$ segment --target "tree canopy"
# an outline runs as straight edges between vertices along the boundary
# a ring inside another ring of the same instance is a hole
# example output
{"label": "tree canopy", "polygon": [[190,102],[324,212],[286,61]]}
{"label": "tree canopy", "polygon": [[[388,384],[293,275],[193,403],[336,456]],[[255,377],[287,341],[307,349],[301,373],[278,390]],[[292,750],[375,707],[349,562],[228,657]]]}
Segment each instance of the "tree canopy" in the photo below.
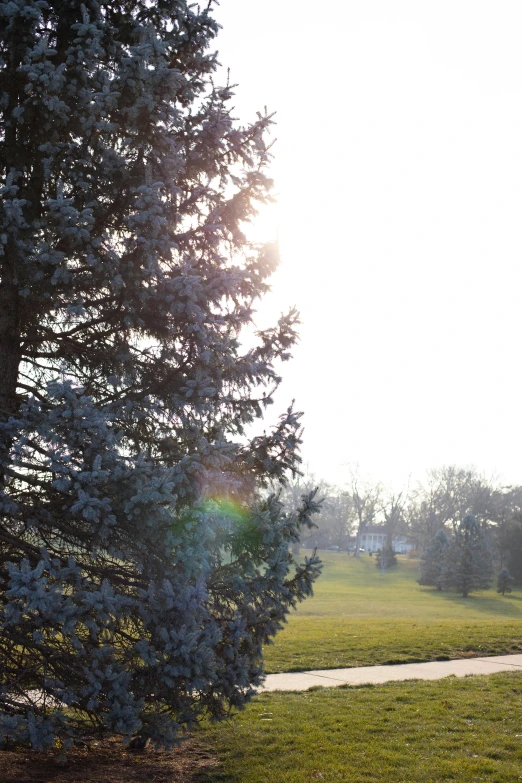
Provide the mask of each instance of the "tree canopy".
{"label": "tree canopy", "polygon": [[252,325],[256,300],[268,290],[267,280],[278,260],[275,244],[254,245],[245,238],[244,225],[270,196],[268,131],[273,120],[265,113],[244,127],[232,119],[232,86],[216,84],[217,58],[211,47],[218,30],[211,2],[202,9],[183,0],[5,0],[0,3],[0,619],[0,735],[43,748],[60,736],[66,746],[78,733],[110,731],[129,736],[137,732],[165,745],[204,712],[218,718],[249,699],[262,677],[262,645],[276,633],[290,607],[310,593],[319,568],[316,557],[295,563],[289,550],[317,508],[311,492],[293,513],[283,513],[278,497],[259,490],[282,483],[298,469],[299,415],[290,408],[271,431],[253,435],[250,425],[262,416],[280,380],[276,362],[287,359],[296,337],[296,312],[286,313],[249,348],[242,348],[241,331]]}

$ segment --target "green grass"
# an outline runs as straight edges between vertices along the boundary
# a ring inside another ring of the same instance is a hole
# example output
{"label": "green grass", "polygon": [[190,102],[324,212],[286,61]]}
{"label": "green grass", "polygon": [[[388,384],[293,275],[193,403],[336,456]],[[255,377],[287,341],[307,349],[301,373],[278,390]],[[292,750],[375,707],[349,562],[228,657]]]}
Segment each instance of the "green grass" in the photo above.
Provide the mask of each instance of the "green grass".
{"label": "green grass", "polygon": [[[449,678],[435,682],[414,681],[356,688],[315,689],[302,693],[262,693],[247,710],[225,724],[205,728],[201,736],[221,761],[217,768],[197,779],[211,783],[298,783],[309,781],[364,783],[439,783],[446,781],[505,783],[522,779],[522,671],[485,677]],[[518,590],[504,598],[491,589],[464,599],[455,593],[441,593],[416,585],[418,562],[401,558],[397,569],[381,575],[368,555],[358,560],[340,554],[324,553],[325,568],[314,597],[300,606],[274,644],[266,649],[266,669],[270,672],[438,659],[513,652],[522,649],[522,593]]]}
{"label": "green grass", "polygon": [[503,654],[522,650],[522,591],[518,589],[503,597],[492,590],[476,593],[465,599],[455,593],[437,591],[417,585],[418,561],[400,557],[398,567],[381,575],[375,566],[375,559],[363,554],[359,560],[340,553],[320,553],[324,563],[323,573],[316,584],[314,597],[306,601],[292,614],[286,627],[265,650],[265,668],[268,673],[378,664],[420,661],[480,655]]}
{"label": "green grass", "polygon": [[520,720],[522,701],[522,675],[517,672],[492,675],[488,677],[450,678],[435,682],[416,681],[358,688],[317,689],[302,693],[273,693],[260,695],[249,708],[228,723],[204,729],[203,739],[218,756],[221,763],[215,770],[197,779],[211,783],[301,783],[307,781],[366,783],[439,783],[443,781],[511,783],[522,777],[522,727]]}

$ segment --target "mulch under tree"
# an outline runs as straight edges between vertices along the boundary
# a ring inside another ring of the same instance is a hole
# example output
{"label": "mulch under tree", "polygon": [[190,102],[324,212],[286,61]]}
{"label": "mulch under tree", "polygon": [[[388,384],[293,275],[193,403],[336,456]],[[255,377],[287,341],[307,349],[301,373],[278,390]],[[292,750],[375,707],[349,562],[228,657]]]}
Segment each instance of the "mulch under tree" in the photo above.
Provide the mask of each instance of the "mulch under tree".
{"label": "mulch under tree", "polygon": [[217,765],[216,758],[197,740],[191,739],[172,751],[155,751],[151,748],[140,750],[128,750],[119,739],[91,743],[68,752],[65,761],[60,750],[38,753],[25,749],[0,751],[0,780],[4,783],[194,783],[207,779],[207,772]]}

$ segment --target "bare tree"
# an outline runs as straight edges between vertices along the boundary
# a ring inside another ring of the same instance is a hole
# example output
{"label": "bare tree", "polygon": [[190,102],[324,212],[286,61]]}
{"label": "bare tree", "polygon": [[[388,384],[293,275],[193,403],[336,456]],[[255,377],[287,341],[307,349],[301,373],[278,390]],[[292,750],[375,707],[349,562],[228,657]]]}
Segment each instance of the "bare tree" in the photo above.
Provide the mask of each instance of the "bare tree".
{"label": "bare tree", "polygon": [[408,498],[408,490],[404,489],[399,492],[390,491],[381,507],[387,538],[387,544],[391,549],[393,540],[399,531],[406,529],[406,509]]}
{"label": "bare tree", "polygon": [[350,494],[336,487],[331,487],[322,508],[319,523],[319,527],[324,530],[329,540],[329,544],[338,546],[341,550],[347,548],[349,540],[355,521],[354,507]]}
{"label": "bare tree", "polygon": [[422,549],[426,547],[439,530],[443,529],[448,519],[445,506],[440,504],[436,485],[428,481],[425,485],[419,484],[411,495],[406,511],[407,521],[410,532],[417,540]]}
{"label": "bare tree", "polygon": [[424,548],[437,532],[449,525],[455,532],[466,515],[472,513],[483,529],[500,524],[512,516],[508,509],[509,499],[505,489],[495,486],[494,482],[478,472],[474,467],[460,468],[456,466],[446,466],[428,471],[426,480],[418,485],[407,510],[408,519],[411,530],[419,539]]}
{"label": "bare tree", "polygon": [[374,522],[380,507],[381,493],[381,485],[372,483],[361,478],[358,468],[351,470],[347,493],[350,498],[355,522],[357,526],[355,551],[353,556],[358,557],[359,553],[361,538],[368,526]]}

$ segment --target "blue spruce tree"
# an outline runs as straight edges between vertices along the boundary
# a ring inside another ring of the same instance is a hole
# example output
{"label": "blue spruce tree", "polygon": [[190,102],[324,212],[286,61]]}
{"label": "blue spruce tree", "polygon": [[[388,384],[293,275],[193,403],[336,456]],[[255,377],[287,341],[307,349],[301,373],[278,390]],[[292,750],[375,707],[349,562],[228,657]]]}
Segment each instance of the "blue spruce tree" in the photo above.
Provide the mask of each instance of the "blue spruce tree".
{"label": "blue spruce tree", "polygon": [[376,554],[376,560],[375,564],[378,569],[382,572],[388,569],[397,565],[397,559],[394,551],[392,547],[389,543],[385,543],[383,550],[379,549]]}
{"label": "blue spruce tree", "polygon": [[217,61],[211,47],[218,30],[210,2],[204,10],[183,0],[2,0],[0,12],[0,736],[43,749],[60,737],[67,747],[79,733],[137,734],[167,746],[202,713],[218,718],[247,701],[263,678],[262,645],[276,634],[290,608],[310,593],[320,566],[314,557],[295,563],[289,550],[316,510],[312,492],[295,512],[284,514],[277,496],[265,491],[298,470],[299,415],[288,409],[273,430],[252,437],[247,427],[260,418],[280,380],[274,363],[287,359],[296,337],[294,311],[260,334],[255,346],[242,350],[240,338],[276,264],[276,247],[248,244],[242,228],[269,195],[267,132],[272,120],[264,114],[243,128],[231,119],[232,89],[215,83]]}
{"label": "blue spruce tree", "polygon": [[435,586],[439,591],[442,590],[444,566],[446,556],[449,543],[448,537],[442,528],[432,538],[421,560],[418,583],[422,585]]}
{"label": "blue spruce tree", "polygon": [[501,570],[498,575],[497,582],[497,592],[503,594],[504,596],[507,591],[508,593],[512,592],[512,587],[514,582],[514,578],[510,574],[508,569],[504,567]]}
{"label": "blue spruce tree", "polygon": [[466,598],[471,591],[478,589],[486,589],[490,587],[493,574],[492,558],[484,535],[475,517],[468,513],[457,528],[454,540],[447,548],[443,566],[442,581],[443,586],[454,588]]}

